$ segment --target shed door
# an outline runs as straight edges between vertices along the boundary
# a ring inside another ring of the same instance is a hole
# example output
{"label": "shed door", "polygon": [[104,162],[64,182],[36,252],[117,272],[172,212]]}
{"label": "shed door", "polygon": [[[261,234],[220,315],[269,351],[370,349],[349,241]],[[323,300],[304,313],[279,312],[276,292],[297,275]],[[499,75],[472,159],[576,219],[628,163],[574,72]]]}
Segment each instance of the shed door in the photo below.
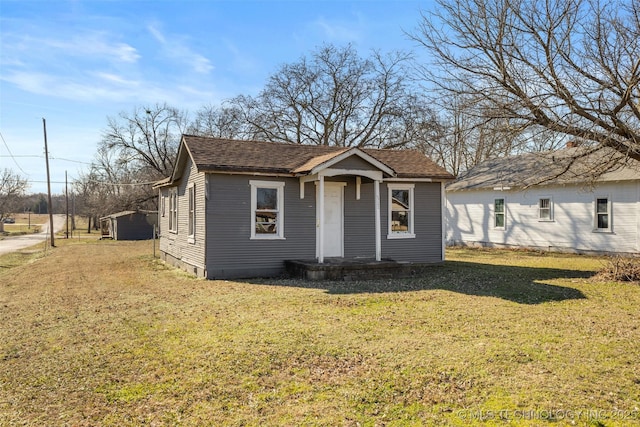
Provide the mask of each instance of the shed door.
{"label": "shed door", "polygon": [[343,190],[345,183],[341,183],[325,182],[324,220],[324,257],[343,257],[343,216],[344,194]]}

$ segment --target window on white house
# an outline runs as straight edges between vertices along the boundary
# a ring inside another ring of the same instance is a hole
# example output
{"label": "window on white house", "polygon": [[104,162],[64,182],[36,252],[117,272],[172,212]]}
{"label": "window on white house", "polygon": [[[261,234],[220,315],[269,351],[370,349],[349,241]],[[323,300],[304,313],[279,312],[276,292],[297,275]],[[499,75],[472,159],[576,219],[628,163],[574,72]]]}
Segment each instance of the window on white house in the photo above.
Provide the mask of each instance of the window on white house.
{"label": "window on white house", "polygon": [[552,221],[553,217],[552,216],[552,198],[540,198],[538,206],[539,212],[539,221]]}
{"label": "window on white house", "polygon": [[161,209],[161,216],[164,217],[165,217],[165,210],[166,196],[162,194],[160,199]]}
{"label": "window on white house", "polygon": [[596,198],[595,205],[595,229],[598,231],[611,231],[611,204],[608,198],[603,197],[601,198]]}
{"label": "window on white house", "polygon": [[494,228],[505,228],[505,199],[494,199]]}
{"label": "window on white house", "polygon": [[177,188],[173,188],[169,190],[169,230],[173,232],[177,232],[178,228],[177,221],[178,217],[177,194]]}
{"label": "window on white house", "polygon": [[284,182],[262,181],[257,181],[251,180],[251,208],[252,210],[251,239],[284,239]]}
{"label": "window on white house", "polygon": [[188,200],[189,204],[188,221],[188,238],[190,243],[194,243],[195,233],[195,223],[196,219],[195,208],[196,204],[195,195],[195,184],[193,184],[188,187]]}
{"label": "window on white house", "polygon": [[388,238],[411,238],[415,237],[414,230],[414,184],[388,184],[388,197],[389,201],[388,214],[389,221],[388,228]]}

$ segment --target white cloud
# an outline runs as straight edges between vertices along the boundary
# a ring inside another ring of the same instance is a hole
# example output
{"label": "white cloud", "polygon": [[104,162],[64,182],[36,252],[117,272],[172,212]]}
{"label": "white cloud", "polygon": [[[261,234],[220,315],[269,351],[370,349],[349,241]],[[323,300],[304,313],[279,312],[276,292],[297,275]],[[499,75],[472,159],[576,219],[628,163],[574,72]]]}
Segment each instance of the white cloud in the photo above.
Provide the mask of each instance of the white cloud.
{"label": "white cloud", "polygon": [[321,16],[312,23],[312,27],[316,28],[323,34],[323,38],[328,41],[341,42],[356,42],[362,39],[362,28],[363,24],[360,16],[356,16],[355,22],[332,22]]}
{"label": "white cloud", "polygon": [[105,81],[108,83],[111,83],[123,86],[139,86],[140,82],[136,80],[131,80],[112,73],[100,72],[95,73],[96,77]]}
{"label": "white cloud", "polygon": [[208,74],[215,68],[212,64],[210,60],[203,55],[192,50],[180,36],[174,35],[165,36],[158,27],[158,24],[151,24],[146,27],[156,41],[158,41],[162,47],[162,53],[169,58],[180,62],[181,66],[191,67],[192,70],[200,74]]}
{"label": "white cloud", "polygon": [[[155,42],[159,43],[161,56],[170,61],[174,66],[168,66],[164,63],[153,62],[157,55],[147,54],[148,50],[158,51],[158,45],[146,46],[140,38],[139,50],[122,38],[126,35],[91,30],[55,33],[50,37],[44,35],[45,31],[21,33],[17,31],[2,31],[2,49],[0,53],[0,80],[26,93],[79,102],[100,103],[104,102],[115,103],[168,102],[177,105],[200,105],[216,98],[212,91],[212,84],[192,75],[206,75],[214,69],[210,60],[190,47],[185,39],[170,34],[164,35],[158,25],[149,25],[147,29]],[[198,81],[199,89],[183,86],[185,82]]]}
{"label": "white cloud", "polygon": [[148,30],[156,40],[162,44],[166,44],[166,40],[163,34],[152,24],[151,24],[147,26]]}
{"label": "white cloud", "polygon": [[230,40],[225,40],[225,45],[227,49],[231,54],[231,63],[234,69],[245,73],[248,72],[254,72],[257,67],[256,63],[254,59],[243,52]]}
{"label": "white cloud", "polygon": [[135,48],[128,44],[120,42],[115,42],[108,40],[109,35],[104,33],[92,32],[88,32],[81,35],[75,36],[69,39],[55,39],[49,38],[35,39],[31,39],[29,44],[34,50],[39,45],[43,46],[50,50],[49,54],[54,54],[66,57],[102,58],[108,60],[114,60],[119,62],[134,63],[141,57]]}

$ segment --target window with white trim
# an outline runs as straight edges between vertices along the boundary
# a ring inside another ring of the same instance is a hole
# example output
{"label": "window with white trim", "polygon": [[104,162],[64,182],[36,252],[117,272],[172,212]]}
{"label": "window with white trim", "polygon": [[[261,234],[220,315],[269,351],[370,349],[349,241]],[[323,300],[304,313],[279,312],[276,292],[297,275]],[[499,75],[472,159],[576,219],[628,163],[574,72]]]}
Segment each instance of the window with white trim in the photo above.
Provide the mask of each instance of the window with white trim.
{"label": "window with white trim", "polygon": [[538,217],[540,221],[552,221],[553,219],[552,198],[548,197],[540,198],[538,204]]}
{"label": "window with white trim", "polygon": [[177,232],[178,228],[177,221],[178,217],[177,194],[177,188],[173,188],[169,190],[169,231]]}
{"label": "window with white trim", "polygon": [[195,209],[196,205],[195,194],[195,184],[191,184],[188,188],[188,239],[189,243],[195,243],[196,214]]}
{"label": "window with white trim", "polygon": [[284,182],[266,181],[260,181],[250,180],[251,192],[251,239],[284,239]]}
{"label": "window with white trim", "polygon": [[166,196],[163,194],[162,193],[160,198],[161,210],[161,216],[164,217],[165,217],[165,212]]}
{"label": "window with white trim", "polygon": [[411,238],[415,237],[414,230],[414,184],[388,184],[388,219],[388,238]]}
{"label": "window with white trim", "polygon": [[504,198],[494,199],[494,228],[503,229],[505,228],[505,220],[506,206]]}
{"label": "window with white trim", "polygon": [[597,197],[595,200],[594,225],[595,231],[611,231],[611,202],[608,197]]}

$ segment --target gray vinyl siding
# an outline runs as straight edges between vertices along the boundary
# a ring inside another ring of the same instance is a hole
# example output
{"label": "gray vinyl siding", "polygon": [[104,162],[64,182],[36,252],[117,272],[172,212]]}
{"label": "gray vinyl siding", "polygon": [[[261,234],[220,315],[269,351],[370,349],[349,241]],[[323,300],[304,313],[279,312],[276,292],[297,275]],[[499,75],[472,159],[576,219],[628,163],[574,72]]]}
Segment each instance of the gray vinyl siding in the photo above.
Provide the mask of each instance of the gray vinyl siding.
{"label": "gray vinyl siding", "polygon": [[[422,262],[442,262],[442,234],[441,183],[415,183],[414,194],[414,226],[415,238],[401,239],[387,239],[388,221],[388,188],[386,182],[380,186],[381,206],[381,227],[382,257],[399,261]],[[361,185],[360,200],[356,200],[355,178],[341,180],[347,182],[344,194],[344,254],[346,258],[375,258],[375,220],[374,183],[364,179]]]}
{"label": "gray vinyl siding", "polygon": [[[199,174],[189,158],[186,163],[182,178],[177,184],[177,200],[178,204],[177,233],[169,230],[169,214],[168,194],[172,187],[162,188],[162,195],[166,196],[165,203],[165,215],[160,214],[161,237],[160,242],[160,251],[169,256],[171,262],[199,276],[204,276],[206,267],[205,262],[206,225],[205,208],[205,173]],[[189,203],[187,189],[191,184],[195,185],[195,196],[196,202],[195,209],[196,224],[194,238],[191,243],[188,235]]]}
{"label": "gray vinyl siding", "polygon": [[360,200],[356,200],[356,192],[355,179],[350,179],[345,189],[344,196],[345,201],[344,214],[344,254],[346,258],[375,258],[376,249],[375,244],[375,215],[374,186],[373,182],[366,183],[364,179],[361,185]]}
{"label": "gray vinyl siding", "polygon": [[415,183],[414,194],[414,228],[415,238],[387,239],[388,221],[388,188],[386,184],[381,185],[380,191],[381,197],[382,257],[399,261],[422,262],[428,263],[435,262],[441,262],[443,258],[442,249],[442,232],[441,183]]}
{"label": "gray vinyl siding", "polygon": [[[316,259],[316,186],[314,182],[305,183],[305,198],[300,200],[300,184],[297,178],[197,173],[189,161],[181,180],[177,182],[178,200],[178,232],[174,233],[168,230],[169,216],[168,196],[171,187],[161,188],[160,197],[165,197],[164,216],[160,205],[159,219],[161,232],[160,247],[163,259],[193,273],[213,279],[229,279],[279,275],[283,273],[285,259]],[[411,239],[387,239],[388,194],[387,183],[380,186],[381,206],[382,257],[399,261],[422,262],[440,262],[442,257],[441,183],[414,183],[414,230],[416,237]],[[375,224],[374,183],[367,179],[362,179],[360,200],[356,200],[356,181],[354,177],[336,177],[329,180],[347,182],[344,192],[344,255],[348,258],[375,258]],[[251,180],[284,182],[284,240],[251,239]],[[188,187],[191,182],[196,184],[196,234],[194,243],[188,242]]]}
{"label": "gray vinyl siding", "polygon": [[155,214],[134,213],[127,215],[119,216],[111,220],[113,225],[113,240],[145,240],[153,238],[153,225],[155,221]]}
{"label": "gray vinyl siding", "polygon": [[354,155],[347,158],[339,162],[332,166],[333,169],[362,170],[370,170],[377,171],[378,169],[370,163],[359,157]]}
{"label": "gray vinyl siding", "polygon": [[167,187],[159,188],[159,209],[158,226],[159,244],[159,248],[161,252],[167,250],[168,246],[168,241],[165,237],[165,232],[166,234],[169,227],[168,217],[169,213],[168,208],[169,210],[168,199],[169,190]]}
{"label": "gray vinyl siding", "polygon": [[[208,227],[207,248],[207,276],[212,279],[269,276],[281,274],[284,269],[284,259],[315,259],[315,217],[316,213],[315,198],[315,187],[313,183],[305,184],[305,198],[300,200],[300,187],[299,180],[294,178],[285,178],[238,175],[209,174],[209,194],[206,217]],[[284,240],[251,239],[251,180],[284,182]]]}

